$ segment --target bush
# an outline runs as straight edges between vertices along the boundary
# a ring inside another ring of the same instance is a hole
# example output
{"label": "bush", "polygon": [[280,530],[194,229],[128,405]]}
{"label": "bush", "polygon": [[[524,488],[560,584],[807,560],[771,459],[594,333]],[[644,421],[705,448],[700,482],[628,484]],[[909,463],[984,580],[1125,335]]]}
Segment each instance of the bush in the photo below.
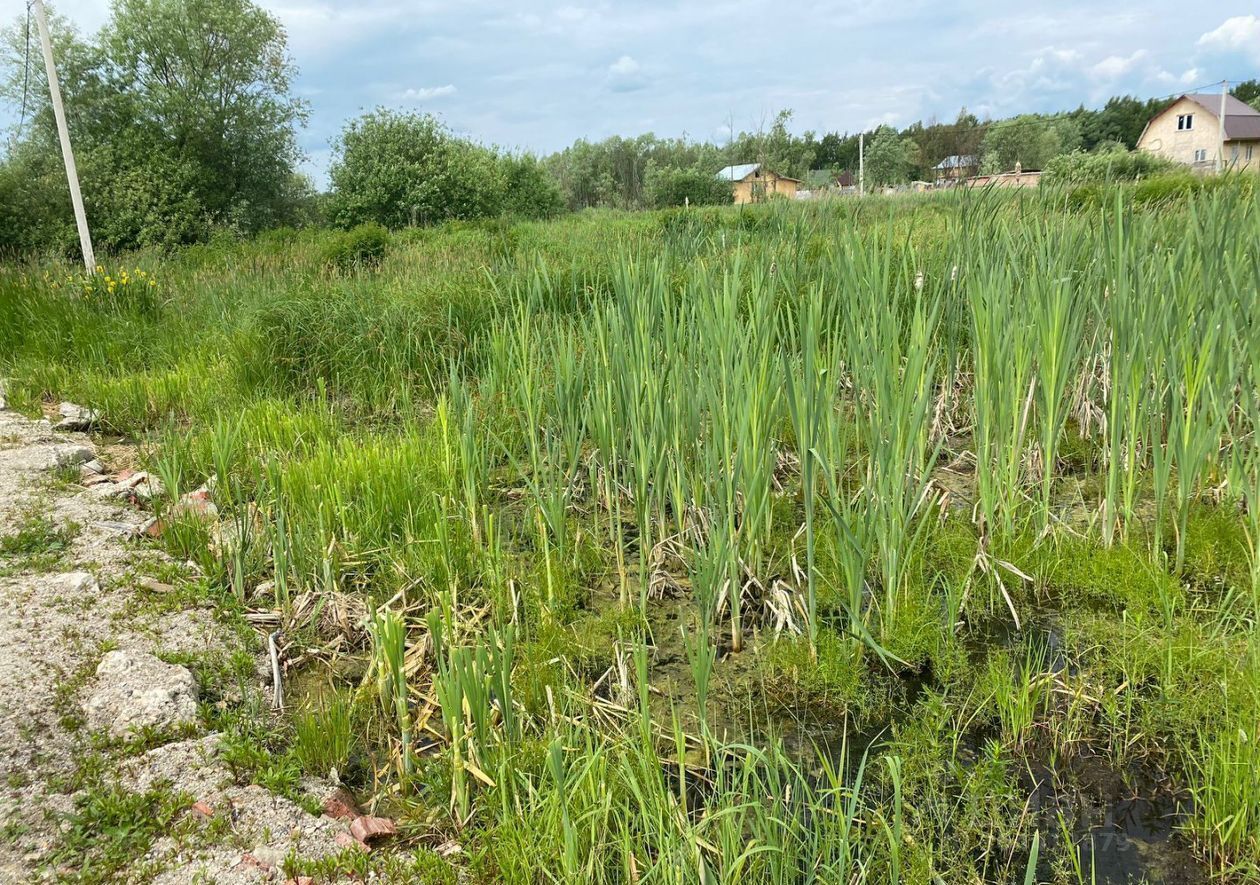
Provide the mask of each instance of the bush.
{"label": "bush", "polygon": [[1181,172],[1147,179],[1138,183],[1134,190],[1133,197],[1135,204],[1146,205],[1161,203],[1184,198],[1204,187],[1206,179],[1187,172]]}
{"label": "bush", "polygon": [[655,167],[649,170],[646,186],[648,201],[654,208],[665,208],[681,206],[688,203],[692,205],[725,205],[733,202],[733,193],[730,183],[717,178],[712,172],[696,169],[685,169],[674,167]]}
{"label": "bush", "polygon": [[1075,210],[1096,209],[1102,205],[1104,196],[1107,190],[1102,184],[1096,183],[1082,184],[1072,188],[1067,194],[1067,203],[1068,207]]}
{"label": "bush", "polygon": [[556,217],[564,211],[565,205],[559,186],[548,172],[536,158],[530,155],[514,156],[504,156],[502,161],[505,189],[503,207],[503,213],[529,219],[548,219]]}
{"label": "bush", "polygon": [[390,244],[390,233],[382,226],[375,223],[364,223],[346,231],[332,233],[320,253],[322,266],[329,271],[344,272],[361,269],[375,269],[381,264]]}
{"label": "bush", "polygon": [[412,224],[434,224],[455,219],[466,220],[498,215],[503,205],[505,183],[499,159],[490,149],[455,136],[432,116],[396,113],[382,108],[349,123],[335,144],[335,157],[330,174],[333,191],[327,208],[332,222],[344,228],[371,221],[396,229]]}
{"label": "bush", "polygon": [[1129,151],[1121,148],[1089,153],[1078,151],[1054,157],[1046,164],[1045,177],[1047,182],[1071,184],[1089,184],[1119,181],[1130,181],[1170,172],[1176,168],[1176,164],[1167,159],[1145,151]]}

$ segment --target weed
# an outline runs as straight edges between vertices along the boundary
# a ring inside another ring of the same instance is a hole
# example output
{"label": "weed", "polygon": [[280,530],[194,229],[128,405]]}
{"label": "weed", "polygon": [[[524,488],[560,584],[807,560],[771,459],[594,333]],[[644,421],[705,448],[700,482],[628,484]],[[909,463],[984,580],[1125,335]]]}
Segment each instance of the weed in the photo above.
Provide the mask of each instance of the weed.
{"label": "weed", "polygon": [[79,883],[108,882],[146,854],[156,839],[169,834],[180,816],[193,801],[192,797],[157,787],[141,793],[132,793],[115,786],[96,786],[76,796],[74,812],[68,816],[61,843],[51,860],[54,865],[66,868],[66,877]]}
{"label": "weed", "polygon": [[0,557],[10,558],[6,571],[53,571],[62,565],[74,539],[81,529],[76,523],[58,524],[42,513],[34,512],[27,515],[14,533],[0,536]]}
{"label": "weed", "polygon": [[344,772],[354,747],[355,736],[351,702],[340,694],[335,694],[319,706],[313,705],[294,715],[294,740],[292,752],[305,773],[317,776],[328,776],[330,771]]}

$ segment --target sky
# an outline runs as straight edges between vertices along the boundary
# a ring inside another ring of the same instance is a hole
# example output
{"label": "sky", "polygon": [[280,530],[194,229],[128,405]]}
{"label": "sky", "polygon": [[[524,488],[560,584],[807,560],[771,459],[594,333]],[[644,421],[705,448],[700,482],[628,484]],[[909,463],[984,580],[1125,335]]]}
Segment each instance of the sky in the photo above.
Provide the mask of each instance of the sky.
{"label": "sky", "polygon": [[[1013,3],[1008,0],[859,0],[671,2],[656,0],[550,3],[533,0],[355,0],[348,2],[261,0],[283,22],[297,69],[296,92],[309,103],[310,120],[300,136],[305,170],[323,186],[333,140],[347,119],[378,106],[434,113],[460,134],[503,148],[549,154],[577,140],[647,132],[724,143],[732,123],[737,131],[768,127],[778,109],[791,108],[793,131],[854,131],[882,123],[903,126],[920,119],[952,120],[962,105],[983,118],[1100,105],[1114,94],[1166,95],[1218,82],[1260,77],[1260,15],[1252,2],[1137,0],[1071,0]],[[108,0],[61,0],[55,7],[89,34],[108,17]],[[25,0],[0,0],[0,20],[12,21],[23,13]]]}

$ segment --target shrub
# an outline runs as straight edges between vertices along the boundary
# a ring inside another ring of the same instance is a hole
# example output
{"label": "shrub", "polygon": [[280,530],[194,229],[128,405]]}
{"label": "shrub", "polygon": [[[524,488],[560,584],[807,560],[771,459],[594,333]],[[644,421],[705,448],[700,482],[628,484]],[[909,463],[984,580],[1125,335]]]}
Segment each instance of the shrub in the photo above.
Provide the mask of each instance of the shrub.
{"label": "shrub", "polygon": [[1101,206],[1106,189],[1103,185],[1096,183],[1082,184],[1072,188],[1067,194],[1067,204],[1069,208],[1077,210],[1088,209],[1095,209]]}
{"label": "shrub", "polygon": [[370,221],[396,229],[412,224],[434,224],[453,219],[473,219],[500,214],[503,203],[504,183],[499,158],[488,148],[457,137],[432,116],[400,113],[380,109],[348,123],[335,145],[335,158],[330,172],[333,191],[327,208],[332,221],[343,228]]}
{"label": "shrub", "polygon": [[512,156],[503,157],[502,163],[505,186],[503,213],[529,219],[547,219],[556,217],[564,211],[565,205],[559,186],[546,169],[536,158],[530,155]]}
{"label": "shrub", "polygon": [[343,232],[333,232],[321,251],[321,262],[326,270],[344,272],[361,269],[373,269],[378,268],[390,244],[390,233],[382,226],[375,223],[365,223]]}
{"label": "shrub", "polygon": [[1181,172],[1147,179],[1138,183],[1134,190],[1133,199],[1137,205],[1146,205],[1160,203],[1183,198],[1203,188],[1205,180],[1188,172]]}
{"label": "shrub", "polygon": [[733,202],[733,193],[730,183],[717,178],[712,172],[698,169],[686,169],[674,167],[655,167],[649,170],[646,189],[649,203],[656,208],[680,207],[686,203],[693,205],[725,205]]}
{"label": "shrub", "polygon": [[1118,181],[1130,181],[1170,172],[1176,168],[1176,164],[1167,159],[1145,151],[1130,151],[1123,149],[1111,149],[1092,153],[1078,151],[1053,157],[1046,165],[1045,176],[1047,182],[1074,184],[1088,184]]}

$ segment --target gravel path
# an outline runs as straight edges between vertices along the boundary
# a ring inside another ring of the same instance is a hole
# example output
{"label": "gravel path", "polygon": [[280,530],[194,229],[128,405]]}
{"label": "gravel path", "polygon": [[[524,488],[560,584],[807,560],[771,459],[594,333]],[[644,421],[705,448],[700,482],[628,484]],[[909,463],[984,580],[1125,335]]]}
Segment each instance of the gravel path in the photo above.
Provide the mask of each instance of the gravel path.
{"label": "gravel path", "polygon": [[[39,561],[19,554],[0,555],[0,883],[47,881],[73,872],[76,860],[61,851],[82,778],[76,778],[96,736],[96,745],[112,716],[132,715],[116,722],[137,722],[175,710],[193,720],[167,742],[142,754],[113,751],[105,780],[132,792],[160,785],[175,795],[188,794],[201,804],[182,813],[205,826],[180,826],[182,837],[164,836],[113,878],[121,881],[244,882],[283,880],[278,864],[292,850],[311,857],[339,851],[338,838],[345,844],[346,822],[313,814],[256,786],[237,784],[218,754],[220,739],[196,724],[195,704],[178,692],[188,690],[188,670],[154,661],[150,655],[189,657],[241,644],[206,608],[164,613],[136,604],[147,571],[163,561],[154,551],[127,539],[144,524],[145,515],[119,496],[119,486],[107,481],[86,488],[77,478],[80,463],[97,457],[87,435],[55,433],[48,421],[33,421],[0,407],[0,538],[11,537],[40,518],[46,530],[70,529],[67,549]],[[163,668],[182,679],[179,691],[148,683],[128,692],[124,675],[98,681],[95,671],[107,651],[118,661]],[[115,706],[129,703],[140,707],[119,712]],[[317,802],[321,787],[311,788]]]}

